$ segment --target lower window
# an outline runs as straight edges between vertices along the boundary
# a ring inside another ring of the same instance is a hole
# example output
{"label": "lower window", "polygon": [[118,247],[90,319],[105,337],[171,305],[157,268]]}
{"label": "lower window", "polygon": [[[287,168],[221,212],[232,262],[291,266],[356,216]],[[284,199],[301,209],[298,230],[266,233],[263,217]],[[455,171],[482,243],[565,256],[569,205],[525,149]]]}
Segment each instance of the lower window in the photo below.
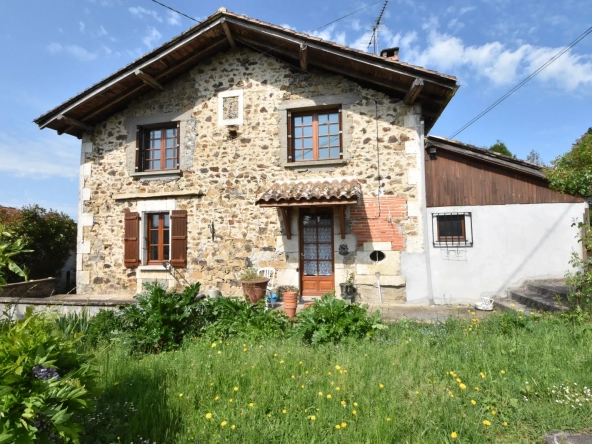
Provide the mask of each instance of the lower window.
{"label": "lower window", "polygon": [[157,213],[153,214],[148,214],[148,225],[147,229],[148,249],[148,264],[159,264],[163,261],[168,261],[170,256],[170,217],[169,213]]}
{"label": "lower window", "polygon": [[473,246],[472,228],[472,220],[471,213],[432,213],[433,229],[433,243],[434,247],[469,247]]}

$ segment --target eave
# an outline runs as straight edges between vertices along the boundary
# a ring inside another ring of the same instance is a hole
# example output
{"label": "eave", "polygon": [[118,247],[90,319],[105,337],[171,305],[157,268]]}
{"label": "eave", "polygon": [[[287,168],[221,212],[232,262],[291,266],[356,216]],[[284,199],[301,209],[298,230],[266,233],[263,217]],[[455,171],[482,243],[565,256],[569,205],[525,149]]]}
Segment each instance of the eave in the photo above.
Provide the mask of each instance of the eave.
{"label": "eave", "polygon": [[262,52],[291,64],[296,69],[308,71],[318,69],[345,76],[364,86],[383,92],[393,98],[403,100],[407,104],[420,103],[427,134],[458,89],[457,78],[353,49],[317,38],[243,16],[221,10],[209,18],[36,119],[35,123],[41,128],[50,128],[61,134],[69,134],[80,138],[82,134],[115,113],[126,108],[131,101],[152,90],[166,88],[166,84],[218,52],[226,51],[243,46]]}

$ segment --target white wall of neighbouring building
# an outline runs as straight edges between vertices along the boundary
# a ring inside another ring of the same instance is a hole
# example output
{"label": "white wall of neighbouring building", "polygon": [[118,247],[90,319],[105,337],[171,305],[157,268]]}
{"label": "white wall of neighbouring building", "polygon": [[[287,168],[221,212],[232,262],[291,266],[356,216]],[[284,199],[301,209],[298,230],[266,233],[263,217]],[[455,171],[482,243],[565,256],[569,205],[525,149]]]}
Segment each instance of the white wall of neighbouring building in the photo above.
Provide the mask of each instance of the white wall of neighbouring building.
{"label": "white wall of neighbouring building", "polygon": [[[426,246],[431,264],[433,293],[435,304],[451,304],[477,302],[481,297],[501,295],[507,287],[514,287],[529,279],[562,278],[570,267],[569,262],[572,252],[582,255],[582,248],[577,237],[579,229],[571,226],[574,221],[582,221],[586,203],[552,203],[548,204],[535,204],[467,206],[428,208],[429,242]],[[433,242],[434,232],[432,214],[471,212],[473,245],[469,247],[435,248]],[[408,295],[408,300],[424,299],[425,295]],[[426,287],[418,284],[417,289]]]}

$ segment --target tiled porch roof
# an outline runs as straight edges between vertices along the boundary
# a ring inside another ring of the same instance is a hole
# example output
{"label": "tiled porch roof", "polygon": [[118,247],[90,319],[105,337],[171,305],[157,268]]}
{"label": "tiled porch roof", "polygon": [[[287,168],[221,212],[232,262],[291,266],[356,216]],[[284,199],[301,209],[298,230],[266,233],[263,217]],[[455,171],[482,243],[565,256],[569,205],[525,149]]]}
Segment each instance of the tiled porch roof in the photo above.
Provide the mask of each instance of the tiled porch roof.
{"label": "tiled porch roof", "polygon": [[300,180],[288,181],[279,181],[275,183],[266,191],[261,196],[255,203],[262,206],[274,206],[289,205],[293,206],[304,205],[326,204],[333,203],[339,204],[348,203],[356,203],[361,194],[361,186],[357,178],[347,177],[341,178]]}

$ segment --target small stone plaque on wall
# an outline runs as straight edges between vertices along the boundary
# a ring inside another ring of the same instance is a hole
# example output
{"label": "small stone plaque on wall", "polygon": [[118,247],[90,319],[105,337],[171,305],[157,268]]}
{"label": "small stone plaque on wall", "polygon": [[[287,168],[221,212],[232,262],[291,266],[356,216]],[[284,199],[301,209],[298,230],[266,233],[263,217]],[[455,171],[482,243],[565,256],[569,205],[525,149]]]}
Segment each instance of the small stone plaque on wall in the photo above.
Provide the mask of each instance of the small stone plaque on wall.
{"label": "small stone plaque on wall", "polygon": [[218,94],[218,122],[220,126],[239,125],[243,123],[243,90],[232,90],[230,91],[225,91]]}

